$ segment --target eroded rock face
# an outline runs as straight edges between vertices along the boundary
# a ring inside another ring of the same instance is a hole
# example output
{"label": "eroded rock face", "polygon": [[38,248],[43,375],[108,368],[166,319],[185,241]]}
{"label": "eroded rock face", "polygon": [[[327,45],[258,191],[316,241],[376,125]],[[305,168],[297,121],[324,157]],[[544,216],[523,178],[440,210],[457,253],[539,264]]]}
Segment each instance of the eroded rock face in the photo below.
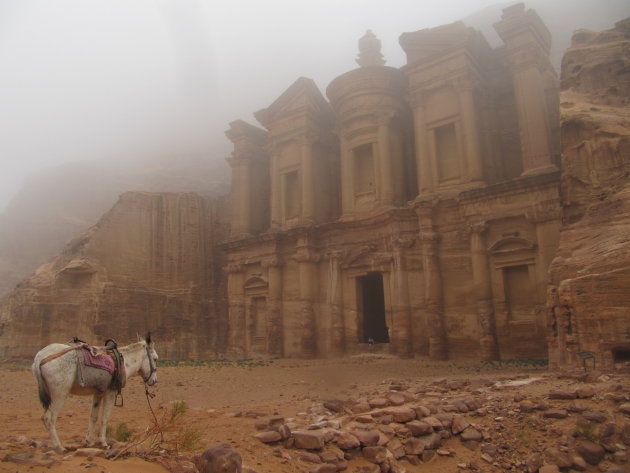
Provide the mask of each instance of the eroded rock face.
{"label": "eroded rock face", "polygon": [[[630,102],[630,18],[617,23],[614,29],[600,33],[581,30],[574,35],[572,48],[568,50],[563,61],[561,102],[562,120],[562,185],[564,226],[561,232],[559,248],[550,268],[549,306],[549,356],[552,365],[582,364],[579,352],[592,352],[596,362],[608,365],[615,361],[623,361],[630,353],[630,315],[627,309],[630,305],[630,242],[627,237],[630,231],[630,110],[627,106]],[[582,360],[590,364],[593,358]]]}
{"label": "eroded rock face", "polygon": [[138,334],[151,330],[159,341],[160,357],[174,359],[214,358],[222,350],[225,330],[225,288],[217,277],[217,269],[223,264],[216,243],[223,238],[224,230],[221,200],[207,198],[191,193],[151,193],[131,192],[122,195],[117,204],[94,226],[68,244],[62,253],[41,267],[0,302],[0,358],[28,359],[42,346],[52,342],[64,342],[74,335],[97,345],[107,338],[114,338],[122,342],[134,340]]}

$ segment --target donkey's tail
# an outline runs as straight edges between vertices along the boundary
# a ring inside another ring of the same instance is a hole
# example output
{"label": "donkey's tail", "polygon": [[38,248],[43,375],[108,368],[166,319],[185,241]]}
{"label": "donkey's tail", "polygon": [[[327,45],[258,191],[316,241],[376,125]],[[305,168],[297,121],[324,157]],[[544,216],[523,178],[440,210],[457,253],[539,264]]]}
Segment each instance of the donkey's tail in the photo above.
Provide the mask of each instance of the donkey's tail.
{"label": "donkey's tail", "polygon": [[36,359],[32,366],[32,371],[37,381],[38,385],[39,398],[42,405],[44,409],[48,409],[51,403],[51,398],[46,386],[46,383],[42,375],[41,370],[41,364],[40,360]]}

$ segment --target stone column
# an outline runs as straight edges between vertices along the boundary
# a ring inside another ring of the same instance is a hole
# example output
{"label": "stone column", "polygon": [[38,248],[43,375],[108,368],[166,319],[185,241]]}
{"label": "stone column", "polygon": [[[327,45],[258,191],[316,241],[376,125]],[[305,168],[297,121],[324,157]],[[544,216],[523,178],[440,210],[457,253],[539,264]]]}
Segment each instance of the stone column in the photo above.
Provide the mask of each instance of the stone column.
{"label": "stone column", "polygon": [[343,256],[343,251],[339,250],[329,252],[329,264],[327,304],[330,310],[331,334],[331,356],[342,356],[345,352],[345,323],[343,313],[343,291],[341,265],[341,260]]}
{"label": "stone column", "polygon": [[270,355],[283,357],[284,351],[284,337],[282,299],[283,290],[282,277],[282,266],[279,257],[273,257],[262,261],[262,267],[267,269],[268,273],[268,312],[269,316],[268,323],[268,331],[267,350]]}
{"label": "stone column", "polygon": [[477,313],[479,325],[481,329],[481,337],[480,342],[481,354],[482,360],[495,360],[499,358],[493,302],[492,287],[489,269],[489,260],[485,235],[487,228],[485,222],[482,222],[471,225],[471,254],[473,278],[475,286],[475,290],[477,301]]}
{"label": "stone column", "polygon": [[309,136],[305,136],[301,138],[300,146],[301,148],[301,164],[302,204],[302,214],[301,219],[302,223],[315,223],[315,193],[313,153],[313,138]]}
{"label": "stone column", "polygon": [[244,289],[245,277],[245,266],[237,263],[232,263],[227,266],[228,279],[227,283],[228,287],[228,348],[227,353],[230,358],[236,359],[246,357],[246,339],[247,337],[245,297]]}
{"label": "stone column", "polygon": [[317,356],[317,328],[315,318],[314,304],[317,292],[318,281],[317,274],[319,255],[309,246],[306,235],[298,238],[297,252],[295,258],[299,265],[299,278],[300,288],[299,292],[301,301],[301,336],[302,356],[306,358],[313,358]]}
{"label": "stone column", "polygon": [[341,214],[344,216],[354,213],[354,194],[352,152],[349,148],[348,140],[339,132],[340,150],[341,184],[341,189],[340,189],[342,205]]}
{"label": "stone column", "polygon": [[426,127],[424,109],[424,101],[421,97],[415,99],[413,104],[415,147],[418,188],[420,195],[433,192],[434,186],[432,168],[430,157]]}
{"label": "stone column", "polygon": [[381,205],[394,206],[394,182],[392,166],[394,157],[391,155],[390,132],[389,128],[393,114],[389,113],[383,113],[377,117],[378,130],[377,132],[378,154],[378,168],[380,172],[379,198]]}
{"label": "stone column", "polygon": [[274,147],[272,147],[271,156],[271,217],[271,229],[278,229],[282,226],[283,222],[282,195],[284,184],[282,181],[278,164],[278,150]]}
{"label": "stone column", "polygon": [[413,356],[413,336],[412,321],[410,305],[408,275],[406,265],[406,250],[412,247],[414,243],[413,239],[396,237],[393,241],[393,270],[392,274],[395,275],[395,305],[394,314],[392,320],[393,325],[390,335],[390,342],[393,346],[396,354],[401,357],[408,358]]}
{"label": "stone column", "polygon": [[517,4],[503,10],[502,20],[494,25],[497,32],[505,44],[504,50],[512,73],[520,133],[523,164],[523,175],[529,175],[556,170],[552,160],[551,147],[550,126],[545,93],[546,81],[545,76],[549,70],[553,70],[549,60],[549,53],[551,42],[551,34],[534,10],[525,10],[524,4]]}
{"label": "stone column", "polygon": [[431,358],[443,360],[448,358],[448,351],[444,319],[442,282],[439,258],[439,245],[440,235],[436,233],[433,226],[432,208],[429,204],[425,206],[418,206],[415,210],[419,220],[420,237],[425,283],[425,309],[429,333],[429,354]]}
{"label": "stone column", "polygon": [[472,79],[464,78],[458,81],[456,89],[459,91],[459,97],[461,117],[463,122],[462,126],[464,134],[463,138],[466,162],[465,168],[467,172],[464,180],[471,182],[481,182],[483,179],[482,163],[478,128],[477,123],[479,120],[475,105],[474,96],[474,84]]}
{"label": "stone column", "polygon": [[250,225],[250,213],[249,165],[247,160],[233,156],[227,159],[232,171],[232,180],[231,205],[230,232],[232,236],[244,236],[250,232],[249,223]]}

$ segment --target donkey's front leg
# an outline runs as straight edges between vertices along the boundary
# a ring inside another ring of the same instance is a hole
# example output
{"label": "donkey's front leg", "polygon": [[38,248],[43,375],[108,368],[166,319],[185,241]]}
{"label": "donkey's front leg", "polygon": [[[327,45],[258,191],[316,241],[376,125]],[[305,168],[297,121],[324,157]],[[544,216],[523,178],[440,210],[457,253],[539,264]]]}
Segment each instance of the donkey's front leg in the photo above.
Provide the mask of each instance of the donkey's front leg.
{"label": "donkey's front leg", "polygon": [[116,395],[116,390],[107,390],[103,397],[103,409],[101,419],[100,431],[99,440],[99,444],[104,448],[108,447],[106,436],[106,431],[109,418],[115,399]]}
{"label": "donkey's front leg", "polygon": [[103,395],[102,393],[98,393],[93,396],[91,412],[89,417],[88,428],[86,438],[86,442],[87,446],[93,446],[94,442],[93,434],[95,425],[98,418],[99,410],[102,403]]}

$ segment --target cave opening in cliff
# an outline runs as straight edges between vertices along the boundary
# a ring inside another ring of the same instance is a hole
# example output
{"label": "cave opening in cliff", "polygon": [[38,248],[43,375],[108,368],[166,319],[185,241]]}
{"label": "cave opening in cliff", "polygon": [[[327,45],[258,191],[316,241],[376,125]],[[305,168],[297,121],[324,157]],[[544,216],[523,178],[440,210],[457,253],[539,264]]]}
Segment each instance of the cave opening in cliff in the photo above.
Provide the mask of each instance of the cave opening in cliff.
{"label": "cave opening in cliff", "polygon": [[389,335],[385,315],[384,293],[383,278],[381,273],[368,273],[368,275],[357,277],[358,291],[358,302],[360,317],[360,341],[363,343],[389,343]]}
{"label": "cave opening in cliff", "polygon": [[621,348],[617,347],[619,348],[614,348],[612,351],[614,363],[623,363],[630,362],[630,347],[625,347]]}

